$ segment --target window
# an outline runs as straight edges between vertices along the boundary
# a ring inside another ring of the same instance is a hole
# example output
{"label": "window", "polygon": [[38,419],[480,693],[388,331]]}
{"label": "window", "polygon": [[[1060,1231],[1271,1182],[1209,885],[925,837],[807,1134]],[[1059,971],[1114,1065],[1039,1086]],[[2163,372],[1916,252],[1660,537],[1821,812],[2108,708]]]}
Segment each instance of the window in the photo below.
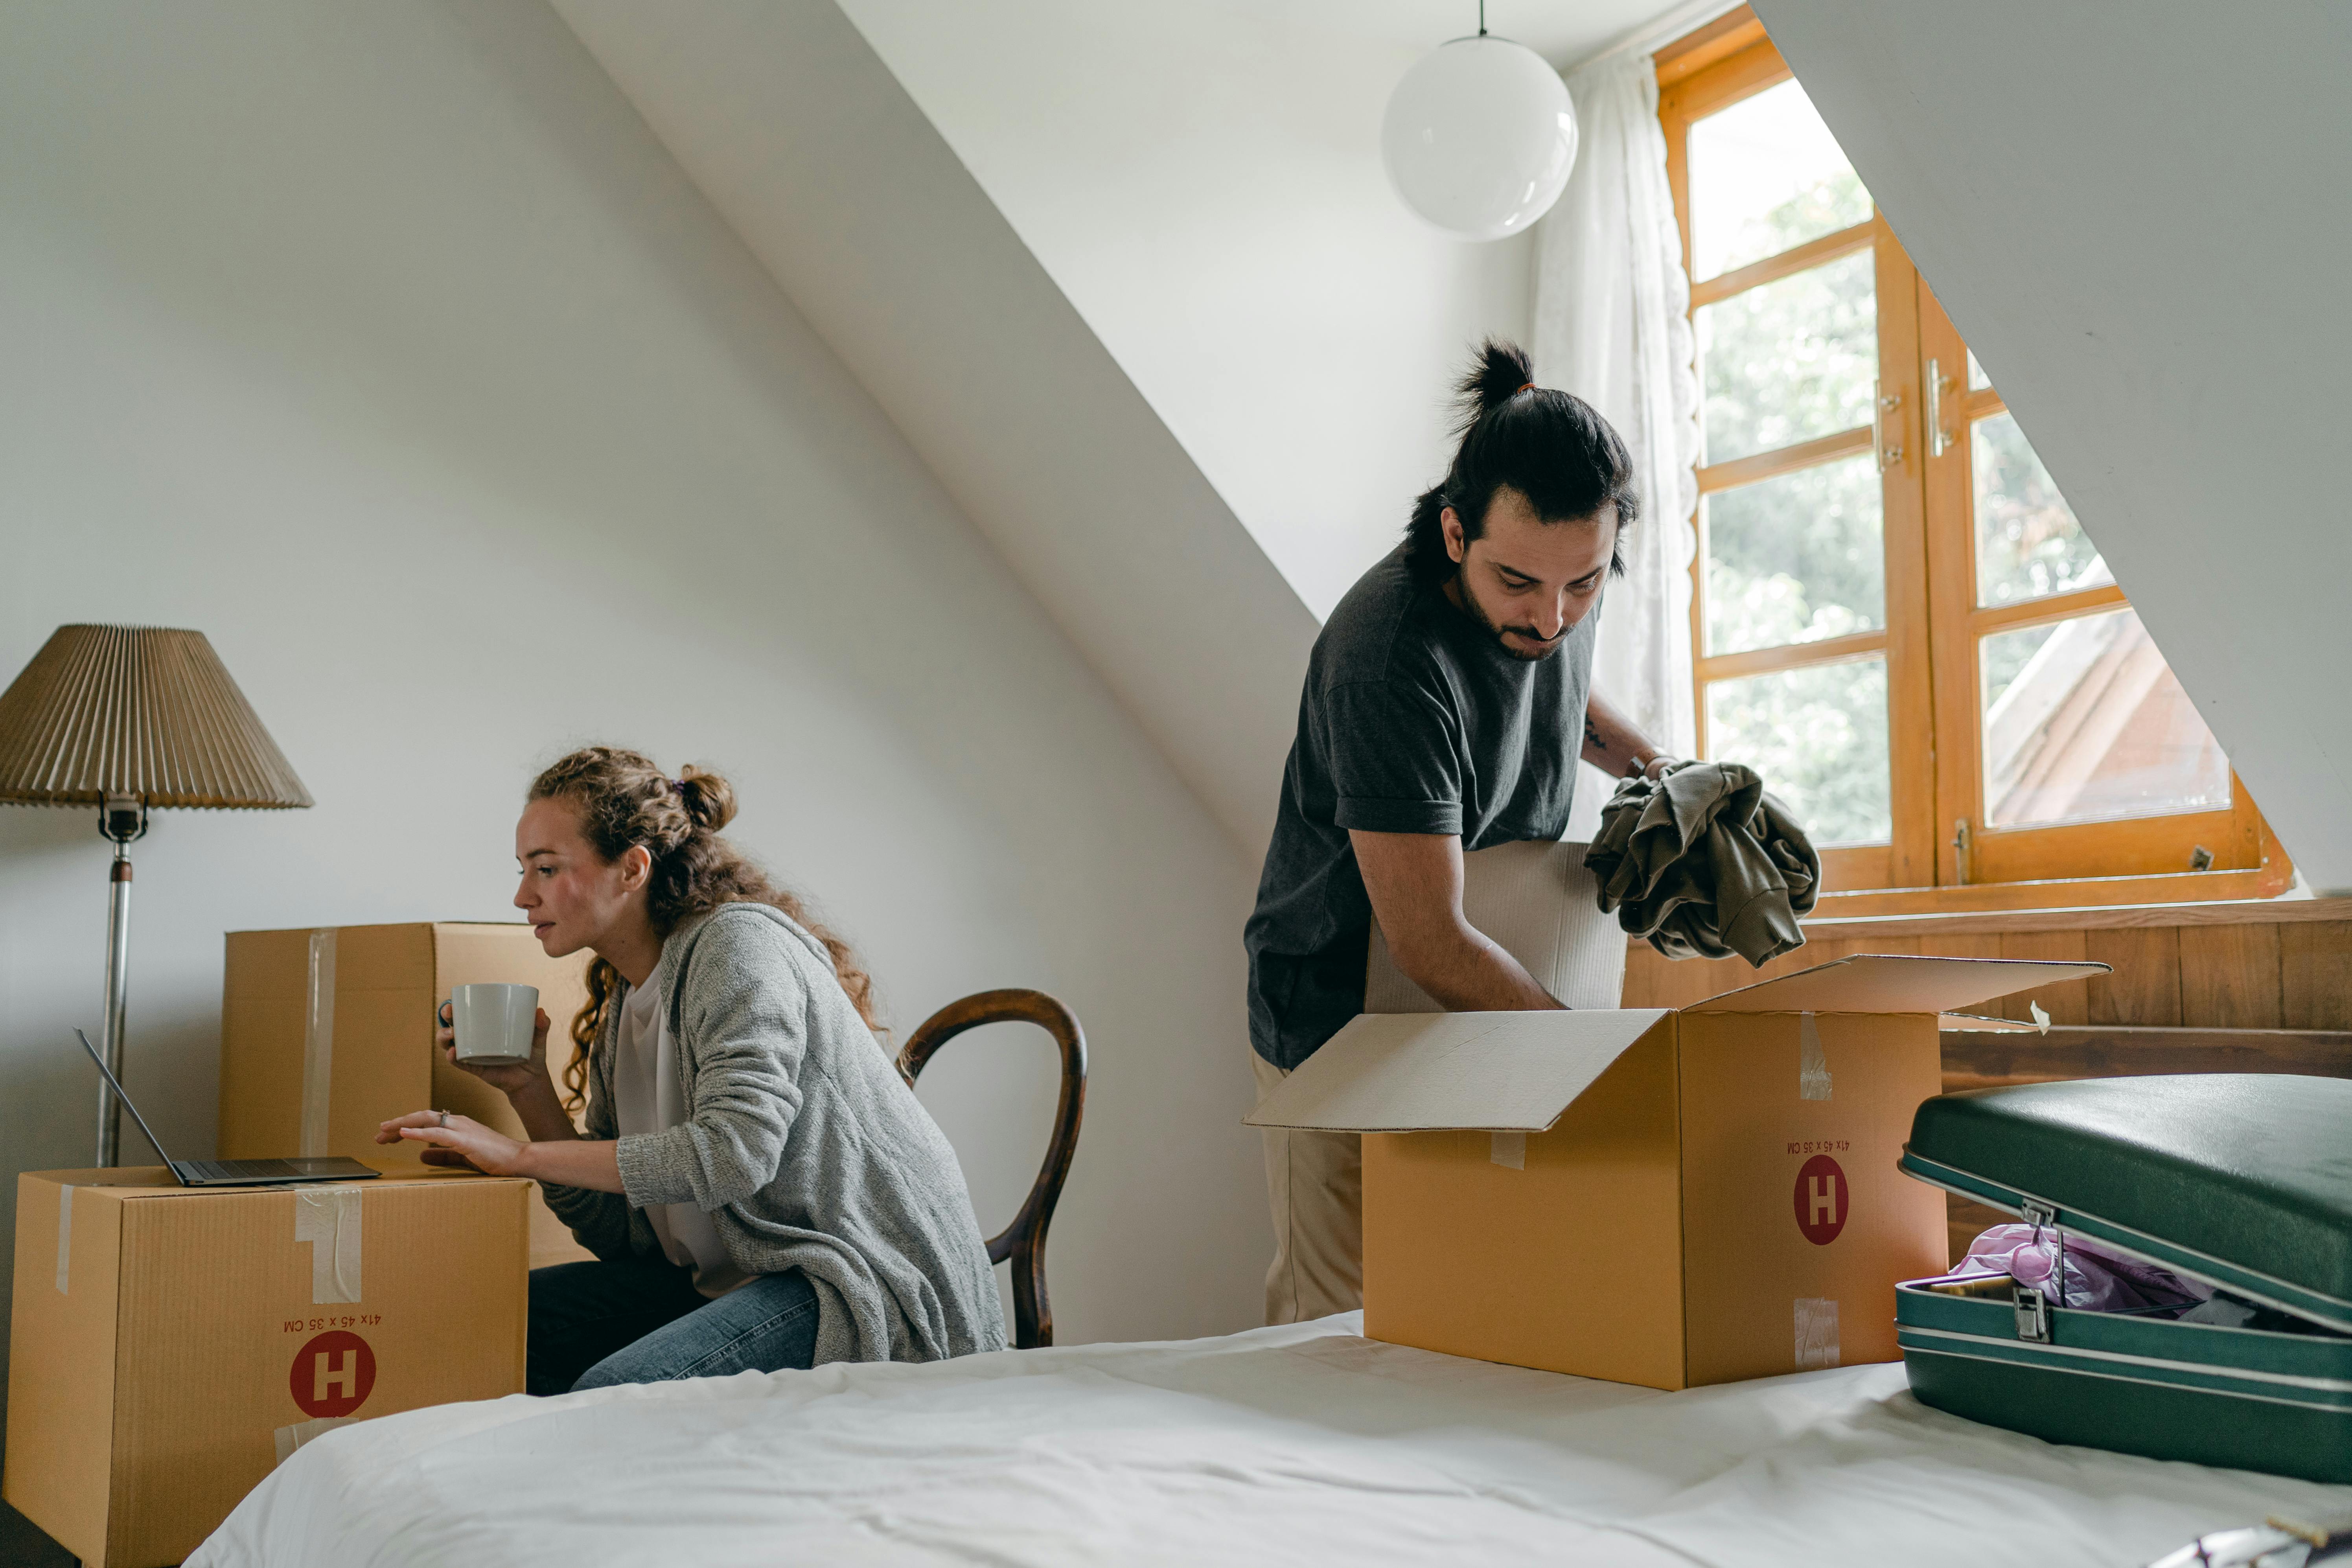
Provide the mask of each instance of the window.
{"label": "window", "polygon": [[2286,886],[2285,858],[2018,423],[1881,217],[1845,156],[1751,16],[1740,11],[1660,54],[1661,116],[1692,291],[1703,438],[1693,616],[1701,754],[1750,762],[1811,827],[1845,912],[2006,902],[2064,903],[2259,896]]}

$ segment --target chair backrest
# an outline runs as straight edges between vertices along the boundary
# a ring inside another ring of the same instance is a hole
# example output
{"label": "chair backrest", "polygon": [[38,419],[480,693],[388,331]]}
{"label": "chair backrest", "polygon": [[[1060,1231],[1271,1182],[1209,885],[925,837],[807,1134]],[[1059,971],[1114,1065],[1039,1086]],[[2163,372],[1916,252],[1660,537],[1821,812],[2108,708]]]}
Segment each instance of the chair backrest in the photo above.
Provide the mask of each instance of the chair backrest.
{"label": "chair backrest", "polygon": [[1052,1344],[1053,1330],[1045,1268],[1046,1232],[1075,1152],[1083,1111],[1087,1068],[1086,1038],[1076,1016],[1057,998],[1032,989],[1004,989],[974,994],[941,1008],[912,1033],[898,1057],[898,1069],[909,1087],[942,1045],[969,1029],[993,1023],[1026,1021],[1048,1031],[1060,1050],[1062,1072],[1056,1111],[1041,1170],[1019,1212],[1004,1230],[986,1243],[992,1263],[1011,1260],[1016,1346],[1025,1349]]}

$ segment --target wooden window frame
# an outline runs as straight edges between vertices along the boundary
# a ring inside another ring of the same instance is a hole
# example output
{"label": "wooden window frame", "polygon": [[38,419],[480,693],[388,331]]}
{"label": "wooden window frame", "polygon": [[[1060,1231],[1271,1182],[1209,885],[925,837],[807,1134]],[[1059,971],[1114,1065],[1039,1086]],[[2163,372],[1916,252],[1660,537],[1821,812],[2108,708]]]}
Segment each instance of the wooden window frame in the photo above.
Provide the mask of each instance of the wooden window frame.
{"label": "wooden window frame", "polygon": [[[2292,865],[2234,772],[2229,809],[1991,830],[1983,822],[1978,640],[1989,634],[2127,605],[2119,587],[2099,586],[1998,607],[1976,605],[1970,427],[2006,408],[1994,388],[1969,388],[1967,347],[1881,215],[1691,287],[1692,314],[1709,304],[1866,248],[1874,256],[1882,438],[1865,426],[1699,468],[1700,496],[1880,448],[1885,568],[1885,628],[1808,643],[1713,656],[1706,651],[1706,508],[1700,508],[1691,605],[1696,727],[1702,754],[1706,749],[1706,686],[1712,681],[1867,657],[1886,660],[1890,842],[1824,848],[1824,914],[1869,915],[2274,897],[2292,884]],[[1686,276],[1694,271],[1689,203],[1688,130],[1694,122],[1789,79],[1791,74],[1751,12],[1742,7],[1657,52],[1659,109]],[[1930,457],[1919,412],[1928,361],[1937,363],[1948,426],[1961,437]],[[2187,870],[2192,846],[2212,851],[2212,870]],[[1957,825],[1969,822],[1969,862],[1963,877]]]}

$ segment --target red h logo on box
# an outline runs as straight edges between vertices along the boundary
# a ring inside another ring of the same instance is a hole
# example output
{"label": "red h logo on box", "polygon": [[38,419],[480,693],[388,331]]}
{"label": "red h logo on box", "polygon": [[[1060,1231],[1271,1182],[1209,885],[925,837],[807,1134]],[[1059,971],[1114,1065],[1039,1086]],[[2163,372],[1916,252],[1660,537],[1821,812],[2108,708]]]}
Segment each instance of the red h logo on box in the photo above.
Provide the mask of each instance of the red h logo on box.
{"label": "red h logo on box", "polygon": [[1819,1246],[1826,1246],[1838,1237],[1848,1215],[1849,1188],[1841,1166],[1828,1154],[1819,1154],[1807,1161],[1799,1172],[1793,1199],[1796,1222],[1808,1241]]}
{"label": "red h logo on box", "polygon": [[298,1352],[289,1373],[289,1391],[297,1405],[311,1417],[339,1417],[350,1415],[366,1400],[377,1373],[373,1350],[359,1335],[344,1331],[331,1331],[313,1337]]}

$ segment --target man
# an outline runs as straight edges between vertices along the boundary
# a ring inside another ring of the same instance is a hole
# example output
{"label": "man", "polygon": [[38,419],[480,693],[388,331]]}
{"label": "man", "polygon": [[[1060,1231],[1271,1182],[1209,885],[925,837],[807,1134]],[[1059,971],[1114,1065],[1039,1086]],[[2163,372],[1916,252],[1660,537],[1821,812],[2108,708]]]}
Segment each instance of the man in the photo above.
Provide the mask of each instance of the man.
{"label": "man", "polygon": [[[1261,1098],[1361,1009],[1370,923],[1376,916],[1398,968],[1449,1010],[1537,1010],[1561,1006],[1510,954],[1464,919],[1463,853],[1503,843],[1564,837],[1580,756],[1615,777],[1658,770],[1664,755],[1588,688],[1598,611],[1606,577],[1621,570],[1617,538],[1636,518],[1630,459],[1619,437],[1590,406],[1565,392],[1536,388],[1523,351],[1490,341],[1461,386],[1461,441],[1445,481],[1419,499],[1404,542],[1365,574],[1337,606],[1314,647],[1255,912],[1246,926],[1252,1042]],[[1356,1135],[1268,1130],[1265,1137],[1277,1252],[1267,1279],[1268,1321],[1286,1323],[1360,1305],[1360,1157]]]}

